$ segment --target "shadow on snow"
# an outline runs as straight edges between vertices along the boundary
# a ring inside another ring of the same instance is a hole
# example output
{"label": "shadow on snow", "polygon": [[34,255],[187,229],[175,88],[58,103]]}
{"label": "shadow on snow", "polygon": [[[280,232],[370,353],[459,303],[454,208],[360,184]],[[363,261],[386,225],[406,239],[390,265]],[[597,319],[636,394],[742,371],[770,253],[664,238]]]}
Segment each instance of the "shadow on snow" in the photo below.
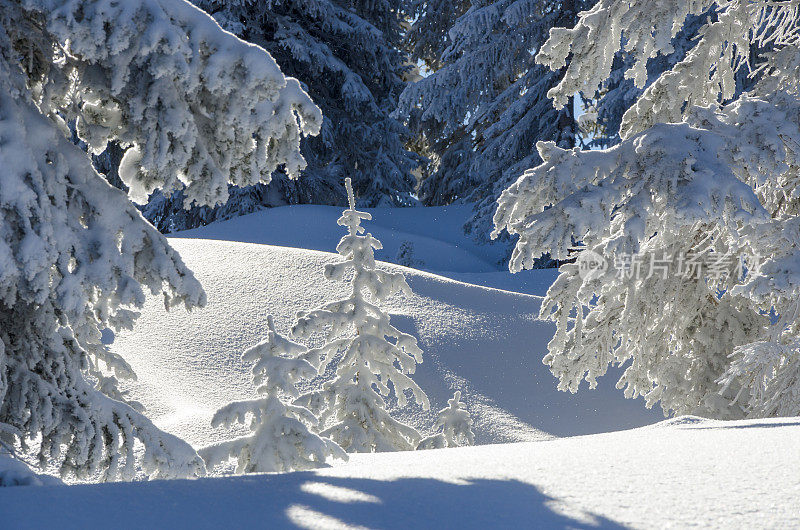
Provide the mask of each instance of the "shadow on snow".
{"label": "shadow on snow", "polygon": [[[10,528],[57,526],[61,528],[82,528],[94,526],[103,521],[116,528],[201,528],[216,527],[295,528],[348,525],[375,528],[414,528],[435,526],[445,528],[622,528],[618,523],[587,513],[582,521],[554,510],[555,499],[544,494],[535,486],[515,480],[474,479],[457,484],[429,478],[405,478],[392,480],[328,477],[306,472],[277,475],[262,475],[181,481],[167,481],[50,487],[19,487],[6,489],[0,497],[0,512]],[[22,508],[37,505],[36,511]]]}

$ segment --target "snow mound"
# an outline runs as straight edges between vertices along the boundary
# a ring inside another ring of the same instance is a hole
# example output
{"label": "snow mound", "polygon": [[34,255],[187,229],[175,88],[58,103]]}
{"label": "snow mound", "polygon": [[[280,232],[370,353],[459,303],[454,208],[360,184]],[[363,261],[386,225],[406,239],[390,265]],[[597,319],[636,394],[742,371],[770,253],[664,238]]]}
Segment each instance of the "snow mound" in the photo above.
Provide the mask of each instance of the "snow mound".
{"label": "snow mound", "polygon": [[63,485],[63,482],[57,478],[47,475],[38,474],[33,471],[24,463],[9,454],[4,453],[2,447],[0,447],[0,487],[23,486]]}
{"label": "snow mound", "polygon": [[800,496],[800,453],[797,449],[800,418],[784,418],[779,422],[758,420],[699,424],[689,428],[672,422],[660,425],[657,436],[651,427],[619,432],[535,442],[410,452],[352,455],[350,463],[312,472],[205,479],[35,488],[11,488],[0,496],[0,513],[8,528],[84,528],[96,526],[98,521],[119,521],[125,528],[248,528],[258,521],[272,528],[563,528],[649,528],[698,526],[716,528],[792,528],[800,525],[797,501]]}
{"label": "snow mound", "polygon": [[[140,378],[130,386],[131,396],[145,405],[154,423],[199,447],[232,437],[232,432],[210,427],[212,413],[228,402],[256,397],[248,366],[240,360],[241,352],[266,337],[268,315],[273,314],[278,332],[287,332],[298,310],[309,309],[346,294],[347,284],[323,280],[323,265],[339,259],[336,255],[306,250],[220,241],[172,239],[172,243],[205,287],[209,302],[206,308],[188,313],[181,310],[166,312],[158,299],[149,299],[134,330],[114,336],[111,347],[129,361]],[[626,400],[613,386],[617,377],[606,378],[596,391],[585,390],[575,395],[556,391],[555,379],[541,362],[554,326],[537,320],[541,297],[475,286],[407,268],[381,264],[391,270],[403,270],[415,294],[388,302],[394,326],[418,337],[425,356],[413,379],[429,394],[433,412],[445,406],[455,390],[461,390],[468,409],[475,419],[474,430],[478,444],[525,441],[630,428],[661,420],[660,412],[645,410],[641,401]],[[424,413],[414,406],[395,411],[399,417],[427,434],[435,421],[435,412]]]}

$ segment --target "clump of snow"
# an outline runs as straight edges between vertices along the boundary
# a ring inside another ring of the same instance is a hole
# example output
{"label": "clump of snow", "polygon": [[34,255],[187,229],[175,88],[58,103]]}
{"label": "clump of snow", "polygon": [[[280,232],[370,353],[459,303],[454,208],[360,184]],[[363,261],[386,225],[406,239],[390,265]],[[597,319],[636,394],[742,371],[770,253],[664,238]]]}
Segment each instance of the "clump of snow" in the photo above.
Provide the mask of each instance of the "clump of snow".
{"label": "clump of snow", "polygon": [[0,487],[23,486],[63,485],[63,482],[57,478],[47,475],[35,473],[31,468],[8,451],[0,444]]}

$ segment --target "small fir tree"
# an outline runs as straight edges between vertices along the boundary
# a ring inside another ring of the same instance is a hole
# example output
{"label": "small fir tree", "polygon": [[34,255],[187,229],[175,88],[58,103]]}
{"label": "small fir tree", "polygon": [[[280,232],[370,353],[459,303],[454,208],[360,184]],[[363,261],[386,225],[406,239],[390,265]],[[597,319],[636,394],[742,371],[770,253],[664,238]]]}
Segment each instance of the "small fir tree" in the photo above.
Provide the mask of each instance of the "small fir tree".
{"label": "small fir tree", "polygon": [[305,338],[318,331],[328,331],[328,339],[324,345],[307,353],[325,368],[339,358],[334,379],[324,384],[322,389],[305,394],[297,401],[310,409],[321,411],[320,418],[327,426],[321,434],[332,439],[349,452],[370,452],[414,449],[421,438],[417,430],[391,417],[386,410],[385,396],[390,394],[392,385],[399,407],[407,404],[406,390],[425,410],[430,409],[426,393],[409,377],[422,360],[422,352],[413,336],[401,332],[390,324],[389,315],[378,305],[396,293],[410,294],[411,290],[401,273],[391,273],[376,269],[373,250],[382,248],[381,243],[361,227],[361,220],[371,220],[371,214],[356,210],[350,178],[345,180],[350,206],[338,220],[338,224],[348,228],[348,234],[338,243],[337,250],[346,261],[325,266],[325,277],[330,280],[341,280],[347,270],[352,269],[351,292],[347,298],[331,302],[316,310],[300,313],[292,332],[298,337]]}
{"label": "small fir tree", "polygon": [[456,391],[452,399],[448,400],[448,406],[440,411],[435,428],[442,431],[421,441],[417,449],[434,449],[474,444],[474,434],[471,429],[473,421],[470,414],[465,410],[464,405],[460,400],[462,392]]}
{"label": "small fir tree", "polygon": [[253,363],[253,380],[263,398],[234,402],[220,409],[212,419],[212,427],[223,425],[228,428],[234,423],[249,424],[251,435],[212,445],[201,450],[200,454],[209,468],[219,465],[230,457],[238,458],[237,473],[265,472],[280,472],[311,469],[323,466],[329,458],[347,459],[347,455],[337,444],[310,431],[307,425],[317,425],[318,419],[307,408],[284,402],[284,395],[295,399],[300,395],[296,385],[302,380],[317,376],[317,370],[306,358],[309,349],[278,335],[271,316],[267,319],[269,328],[267,339],[244,352],[242,359]]}

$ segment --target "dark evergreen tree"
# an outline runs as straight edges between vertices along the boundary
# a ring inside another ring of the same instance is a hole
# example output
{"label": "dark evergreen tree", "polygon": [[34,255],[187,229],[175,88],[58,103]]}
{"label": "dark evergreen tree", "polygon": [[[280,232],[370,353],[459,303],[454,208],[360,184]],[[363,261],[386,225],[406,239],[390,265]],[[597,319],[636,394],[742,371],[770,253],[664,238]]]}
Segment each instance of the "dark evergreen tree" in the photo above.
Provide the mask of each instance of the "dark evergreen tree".
{"label": "dark evergreen tree", "polygon": [[[534,144],[539,140],[552,140],[562,147],[574,147],[576,129],[572,105],[556,110],[547,96],[547,91],[559,82],[560,74],[535,63],[535,53],[546,39],[550,28],[572,25],[583,2],[579,0],[474,0],[471,5],[455,0],[446,5],[439,0],[421,5],[413,4],[418,16],[409,33],[406,45],[413,59],[424,62],[433,71],[431,75],[407,87],[400,99],[399,113],[419,136],[419,140],[430,160],[424,171],[419,197],[426,205],[439,205],[461,200],[475,202],[475,214],[464,227],[480,241],[489,241],[496,198],[525,169],[540,163]],[[448,28],[446,45],[442,42],[443,32],[421,30],[447,21],[448,13],[465,12]]]}

